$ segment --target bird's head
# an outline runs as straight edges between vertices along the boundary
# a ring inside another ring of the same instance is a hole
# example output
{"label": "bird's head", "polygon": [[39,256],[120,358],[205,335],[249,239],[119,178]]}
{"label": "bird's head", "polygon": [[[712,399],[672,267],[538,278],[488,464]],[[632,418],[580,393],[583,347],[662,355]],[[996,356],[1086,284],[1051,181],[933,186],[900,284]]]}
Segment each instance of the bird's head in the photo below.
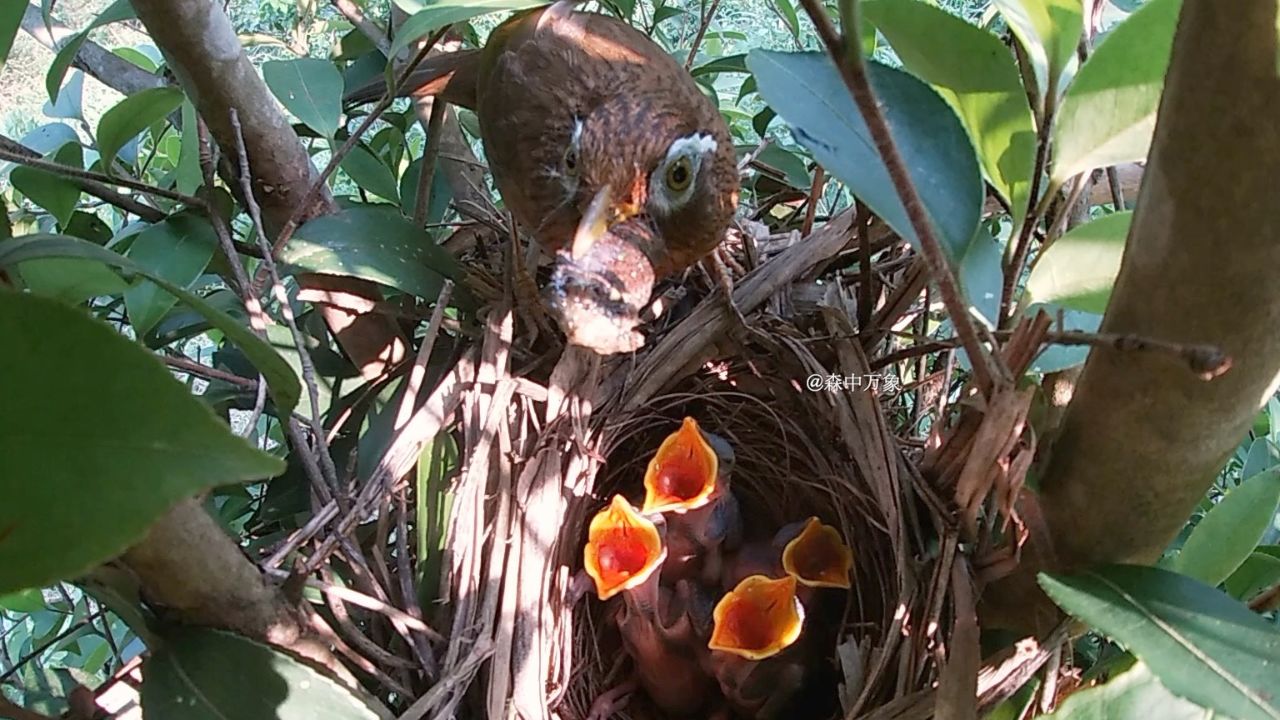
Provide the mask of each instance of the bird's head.
{"label": "bird's head", "polygon": [[851,588],[850,573],[853,563],[853,552],[844,542],[836,528],[823,523],[815,516],[805,521],[798,533],[784,545],[781,557],[783,569],[800,583],[808,587]]}
{"label": "bird's head", "polygon": [[703,431],[693,417],[686,417],[678,430],[665,438],[647,466],[644,482],[646,494],[643,507],[645,513],[677,512],[683,513],[703,507],[712,501],[718,492],[727,492],[723,482],[724,474],[721,470],[723,452],[728,451],[727,461],[732,462],[732,451],[722,439]]}
{"label": "bird's head", "polygon": [[[631,92],[602,103],[584,117],[574,117],[557,172],[568,200],[566,209],[578,219],[571,239],[558,254],[549,294],[552,307],[573,344],[587,345],[603,353],[638,350],[644,340],[635,330],[641,310],[648,304],[655,281],[695,263],[714,248],[731,220],[737,200],[738,179],[731,140],[718,112],[690,114],[687,108],[668,108],[662,100]],[[707,113],[706,122],[691,119]]]}
{"label": "bird's head", "polygon": [[711,650],[728,653],[750,660],[760,660],[772,657],[793,644],[799,637],[803,627],[805,614],[803,606],[796,596],[797,583],[793,576],[788,575],[780,579],[771,579],[763,575],[753,575],[744,579],[718,602],[713,613],[714,624],[708,646]]}
{"label": "bird's head", "polygon": [[666,559],[666,549],[656,522],[642,515],[621,495],[615,495],[610,504],[595,515],[588,528],[588,540],[584,549],[584,569],[595,583],[599,599],[606,600],[620,593],[646,585]]}

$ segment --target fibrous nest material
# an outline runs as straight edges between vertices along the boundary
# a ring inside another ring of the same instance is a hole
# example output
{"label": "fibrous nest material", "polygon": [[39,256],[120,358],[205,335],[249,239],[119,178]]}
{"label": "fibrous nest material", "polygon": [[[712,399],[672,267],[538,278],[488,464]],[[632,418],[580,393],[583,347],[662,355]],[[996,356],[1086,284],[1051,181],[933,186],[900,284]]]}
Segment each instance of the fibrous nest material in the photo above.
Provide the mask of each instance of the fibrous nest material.
{"label": "fibrous nest material", "polygon": [[[803,239],[798,238],[736,280],[735,304],[747,317],[744,327],[711,288],[697,288],[696,276],[682,288],[691,298],[648,326],[646,346],[633,355],[602,357],[571,346],[518,366],[512,342],[516,327],[533,328],[538,321],[509,290],[490,312],[482,342],[463,358],[431,398],[441,418],[460,412],[462,466],[448,536],[447,593],[452,609],[451,641],[434,694],[414,705],[431,717],[448,713],[469,699],[482,717],[582,718],[596,696],[617,682],[618,640],[594,597],[569,605],[571,578],[581,567],[587,524],[615,492],[639,501],[645,465],[661,442],[687,416],[732,443],[736,456],[733,485],[741,503],[749,538],[812,515],[838,528],[856,556],[847,612],[830,658],[836,680],[824,689],[830,716],[890,718],[919,700],[944,675],[951,625],[972,609],[952,602],[955,585],[969,579],[956,569],[957,535],[949,503],[938,498],[916,468],[921,450],[897,439],[903,415],[889,371],[875,370],[862,349],[879,343],[856,330],[851,290],[813,282],[824,267],[853,244],[853,212],[848,210]],[[924,285],[919,265],[891,258],[896,286],[886,287],[880,312],[904,314]],[[657,717],[639,695],[626,711],[633,718]]]}

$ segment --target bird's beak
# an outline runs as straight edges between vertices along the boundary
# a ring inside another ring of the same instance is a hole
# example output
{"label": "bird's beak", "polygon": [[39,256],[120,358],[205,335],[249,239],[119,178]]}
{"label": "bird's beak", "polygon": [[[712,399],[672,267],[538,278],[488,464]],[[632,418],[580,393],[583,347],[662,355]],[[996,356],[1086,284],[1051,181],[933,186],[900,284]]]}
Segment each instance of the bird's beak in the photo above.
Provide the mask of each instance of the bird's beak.
{"label": "bird's beak", "polygon": [[718,456],[701,431],[693,418],[686,417],[680,429],[664,440],[647,467],[644,483],[646,495],[642,511],[649,514],[672,511],[681,513],[704,506],[709,502],[717,488]]}
{"label": "bird's beak", "polygon": [[662,564],[666,557],[666,550],[656,524],[642,515],[621,495],[615,495],[610,505],[599,512],[591,521],[588,532],[588,541],[584,549],[584,568],[595,583],[599,600],[606,600],[621,592],[643,585]]}
{"label": "bird's beak", "polygon": [[771,579],[762,575],[754,575],[744,579],[716,605],[713,615],[714,626],[708,646],[710,650],[727,652],[750,660],[761,660],[774,656],[795,642],[801,633],[804,621],[804,610],[796,595],[797,584],[795,578],[789,575],[781,579]]}
{"label": "bird's beak", "polygon": [[571,247],[571,258],[576,261],[584,257],[596,242],[607,233],[612,218],[612,194],[610,186],[606,185],[596,193],[582,217],[576,230]]}
{"label": "bird's beak", "polygon": [[847,589],[851,588],[850,573],[853,562],[853,551],[844,543],[838,531],[834,527],[821,523],[817,517],[811,517],[805,524],[799,535],[787,543],[782,553],[783,569],[801,583],[809,587],[825,587]]}

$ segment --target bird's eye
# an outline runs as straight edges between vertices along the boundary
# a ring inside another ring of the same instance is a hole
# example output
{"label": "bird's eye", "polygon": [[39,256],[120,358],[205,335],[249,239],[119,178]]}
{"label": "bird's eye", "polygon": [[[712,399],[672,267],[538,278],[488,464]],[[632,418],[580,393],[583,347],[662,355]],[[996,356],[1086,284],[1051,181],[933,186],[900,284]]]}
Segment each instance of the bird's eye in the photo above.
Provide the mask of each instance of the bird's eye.
{"label": "bird's eye", "polygon": [[686,156],[681,156],[667,166],[665,181],[669,190],[677,193],[682,192],[689,187],[693,179],[693,169],[690,159]]}
{"label": "bird's eye", "polygon": [[566,149],[562,162],[565,174],[569,176],[576,176],[578,169],[578,155],[576,147],[572,145]]}

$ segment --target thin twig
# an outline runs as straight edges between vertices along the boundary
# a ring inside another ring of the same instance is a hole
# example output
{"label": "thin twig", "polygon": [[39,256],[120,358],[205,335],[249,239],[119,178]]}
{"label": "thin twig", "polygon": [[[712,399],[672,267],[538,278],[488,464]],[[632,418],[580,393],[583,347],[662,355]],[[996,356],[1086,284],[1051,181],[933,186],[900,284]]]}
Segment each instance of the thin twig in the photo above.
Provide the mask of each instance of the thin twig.
{"label": "thin twig", "polygon": [[165,364],[182,372],[213,380],[218,380],[251,390],[256,389],[261,383],[250,378],[244,377],[208,366],[186,357],[165,355],[161,357]]}
{"label": "thin twig", "polygon": [[945,307],[970,359],[977,386],[984,392],[989,392],[998,380],[1002,384],[1009,379],[994,376],[989,356],[982,345],[943,249],[935,235],[931,224],[870,85],[859,39],[859,24],[856,0],[840,0],[841,20],[845,37],[841,39],[818,0],[802,0],[802,4],[839,69],[845,83],[867,125],[877,150],[883,161],[920,244],[921,252],[939,289]]}
{"label": "thin twig", "polygon": [[362,8],[351,0],[330,0],[332,5],[357,29],[368,39],[385,55],[389,57],[391,44],[386,32],[373,20],[366,16]]}
{"label": "thin twig", "polygon": [[[261,337],[265,337],[267,318],[259,300],[252,292],[247,274],[240,260],[230,229],[213,202],[214,181],[217,151],[216,145],[210,140],[207,125],[197,115],[197,136],[199,160],[202,172],[204,198],[210,210],[207,214],[214,229],[222,251],[233,275],[236,290],[249,315],[251,328]],[[264,410],[267,397],[267,384],[264,376],[260,373],[256,382],[256,394],[254,407],[244,426],[243,436],[248,437],[252,435]]]}
{"label": "thin twig", "polygon": [[441,130],[448,104],[443,98],[437,97],[433,99],[426,131],[426,140],[419,170],[418,184],[413,214],[413,223],[420,227],[424,225],[428,216],[431,192],[441,144]]}
{"label": "thin twig", "polygon": [[822,165],[815,165],[814,173],[804,219],[801,228],[801,236],[807,236],[811,233],[815,219],[818,202],[822,197],[826,184],[826,175]]}
{"label": "thin twig", "polygon": [[854,222],[854,228],[858,244],[860,275],[858,293],[858,328],[860,332],[866,330],[871,321],[875,294],[872,261],[873,248],[868,230],[871,219],[871,213],[864,205],[859,204]]}
{"label": "thin twig", "polygon": [[691,48],[684,65],[686,71],[691,70],[701,44],[709,27],[709,25],[720,4],[721,0],[712,0],[711,5],[701,20],[698,31],[693,40]]}
{"label": "thin twig", "polygon": [[305,337],[298,327],[263,226],[260,209],[252,192],[251,175],[241,127],[236,108],[230,108],[229,118],[234,134],[239,162],[240,180],[246,201],[246,206],[253,223],[258,242],[264,254],[262,261],[270,278],[273,292],[280,307],[280,313],[290,331],[297,350],[304,384],[307,390],[310,403],[310,429],[319,454],[319,466],[322,476],[336,497],[343,497],[336,471],[320,418],[319,394],[315,368],[306,345]]}
{"label": "thin twig", "polygon": [[407,423],[416,408],[415,404],[425,378],[427,365],[440,331],[444,316],[453,288],[453,280],[446,279],[439,294],[422,343],[409,376],[393,428],[398,431]]}
{"label": "thin twig", "polygon": [[[165,218],[165,213],[154,208],[142,206],[128,198],[111,191],[109,186],[125,187],[141,193],[171,200],[202,210],[206,207],[204,202],[198,198],[133,180],[128,178],[112,176],[76,168],[29,155],[0,140],[0,161],[6,161],[44,171],[56,175],[80,181],[81,189],[104,201],[138,215],[151,222],[157,222]],[[87,189],[86,184],[92,184],[93,190]],[[23,145],[16,146],[27,150]]]}

